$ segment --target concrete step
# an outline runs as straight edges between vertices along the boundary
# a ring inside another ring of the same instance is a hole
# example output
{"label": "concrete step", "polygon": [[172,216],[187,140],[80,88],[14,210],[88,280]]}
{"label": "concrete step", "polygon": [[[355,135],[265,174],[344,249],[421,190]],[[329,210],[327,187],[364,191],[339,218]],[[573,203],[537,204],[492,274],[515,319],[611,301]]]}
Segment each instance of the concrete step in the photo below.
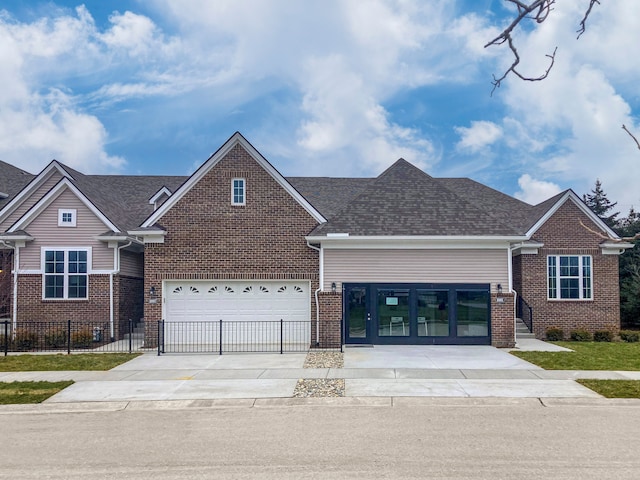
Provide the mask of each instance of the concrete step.
{"label": "concrete step", "polygon": [[526,333],[522,333],[516,332],[516,340],[519,339],[527,338],[536,339],[535,334],[528,332]]}

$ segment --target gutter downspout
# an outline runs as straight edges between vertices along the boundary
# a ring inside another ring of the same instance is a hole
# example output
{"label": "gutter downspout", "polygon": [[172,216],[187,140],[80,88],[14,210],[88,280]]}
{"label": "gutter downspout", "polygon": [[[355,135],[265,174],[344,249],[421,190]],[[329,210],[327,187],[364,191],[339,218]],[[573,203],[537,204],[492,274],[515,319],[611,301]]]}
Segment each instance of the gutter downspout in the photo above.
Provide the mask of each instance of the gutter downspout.
{"label": "gutter downspout", "polygon": [[19,257],[19,248],[14,244],[13,246],[8,243],[4,241],[0,241],[6,248],[14,249],[13,289],[13,298],[12,321],[12,331],[15,332],[17,325],[17,296],[18,290],[17,285],[18,279]]}
{"label": "gutter downspout", "polygon": [[513,258],[512,253],[516,246],[509,246],[507,250],[508,254],[508,283],[509,293],[514,293],[514,304],[513,308],[514,312],[513,316],[514,330],[514,346],[518,347],[517,346],[517,341],[516,334],[517,324],[516,320],[517,316],[517,302],[518,294],[513,288],[513,271],[512,260]]}
{"label": "gutter downspout", "polygon": [[131,245],[133,241],[129,241],[128,243],[118,247],[114,248],[114,264],[115,268],[110,274],[110,335],[111,341],[115,341],[114,314],[114,275],[115,275],[120,273],[120,253],[121,249],[125,248]]}
{"label": "gutter downspout", "polygon": [[316,346],[319,346],[320,342],[319,335],[320,324],[319,315],[319,305],[318,294],[322,289],[323,276],[322,273],[323,266],[322,265],[323,260],[322,256],[322,252],[321,248],[313,246],[307,240],[307,246],[319,252],[319,288],[315,290],[314,294],[316,309]]}

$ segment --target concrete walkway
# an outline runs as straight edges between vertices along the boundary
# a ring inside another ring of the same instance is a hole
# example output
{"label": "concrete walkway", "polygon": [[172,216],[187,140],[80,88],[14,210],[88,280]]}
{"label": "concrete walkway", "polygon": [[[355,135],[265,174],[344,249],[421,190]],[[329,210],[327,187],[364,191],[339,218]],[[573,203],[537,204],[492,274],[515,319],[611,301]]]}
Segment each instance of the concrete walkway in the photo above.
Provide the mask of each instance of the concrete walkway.
{"label": "concrete walkway", "polygon": [[572,371],[547,371],[511,355],[505,351],[486,346],[377,346],[368,348],[345,348],[344,368],[302,368],[307,354],[289,354],[167,355],[161,356],[146,354],[108,371],[0,372],[0,382],[40,380],[51,381],[72,380],[76,383],[49,399],[46,403],[191,400],[292,398],[298,379],[345,379],[345,397],[456,397],[551,398],[601,398],[598,394],[576,383],[575,379],[584,378],[640,380],[640,372]]}

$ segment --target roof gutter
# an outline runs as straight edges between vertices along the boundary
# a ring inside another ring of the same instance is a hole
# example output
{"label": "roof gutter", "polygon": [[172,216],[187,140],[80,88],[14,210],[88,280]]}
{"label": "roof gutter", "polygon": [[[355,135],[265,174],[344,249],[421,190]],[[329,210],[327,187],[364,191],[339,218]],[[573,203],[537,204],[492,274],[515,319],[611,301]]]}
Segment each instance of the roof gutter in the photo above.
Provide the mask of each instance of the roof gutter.
{"label": "roof gutter", "polygon": [[316,309],[316,346],[319,346],[320,343],[319,338],[319,328],[320,324],[319,315],[319,303],[318,294],[322,288],[323,274],[322,276],[323,268],[323,253],[321,248],[311,245],[307,240],[307,246],[319,252],[319,270],[320,274],[319,279],[319,287],[315,290],[314,294]]}
{"label": "roof gutter", "polygon": [[17,286],[18,277],[19,257],[19,247],[15,243],[12,245],[8,243],[4,240],[0,240],[0,243],[5,247],[14,250],[14,258],[13,281],[13,295],[12,302],[13,300],[12,317],[12,332],[15,332],[17,325],[17,295],[18,291]]}

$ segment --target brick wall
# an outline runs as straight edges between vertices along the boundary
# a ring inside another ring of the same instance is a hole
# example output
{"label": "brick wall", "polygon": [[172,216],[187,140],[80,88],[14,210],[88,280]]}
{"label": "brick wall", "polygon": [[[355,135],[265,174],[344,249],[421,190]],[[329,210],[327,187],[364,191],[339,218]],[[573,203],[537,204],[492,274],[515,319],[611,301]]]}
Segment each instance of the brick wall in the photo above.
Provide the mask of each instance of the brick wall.
{"label": "brick wall", "polygon": [[[236,146],[216,165],[157,222],[168,231],[163,244],[149,244],[145,246],[144,317],[149,322],[156,322],[162,318],[162,303],[149,303],[149,289],[154,285],[158,298],[162,298],[162,280],[169,279],[258,279],[307,280],[312,281],[312,291],[318,287],[318,252],[307,247],[304,237],[317,225],[316,220],[301,206],[240,146]],[[246,206],[231,206],[231,182],[233,178],[246,178]],[[311,318],[315,319],[315,305],[311,300]]]}
{"label": "brick wall", "polygon": [[[342,340],[341,332],[342,308],[342,292],[319,292],[320,320],[320,346],[327,348],[339,348]],[[316,341],[315,330],[315,323],[313,327],[313,337],[312,345]]]}
{"label": "brick wall", "polygon": [[13,254],[12,250],[0,250],[0,318],[8,318],[11,316],[12,304],[12,278],[13,258]]}
{"label": "brick wall", "polygon": [[[534,332],[537,338],[544,338],[546,329],[552,326],[561,327],[567,334],[577,328],[585,328],[592,332],[599,329],[618,329],[620,323],[619,308],[618,255],[602,255],[599,245],[604,239],[580,225],[580,220],[591,229],[600,230],[573,202],[567,201],[534,235],[534,240],[544,243],[544,247],[538,250],[538,255],[525,254],[514,258],[514,289],[533,307],[533,318]],[[572,301],[564,300],[547,300],[547,255],[592,255],[593,300]]]}
{"label": "brick wall", "polygon": [[68,320],[79,321],[83,320],[104,321],[109,321],[110,303],[109,275],[89,275],[89,300],[42,300],[42,275],[20,275],[18,279],[18,322],[39,321],[64,321]]}
{"label": "brick wall", "polygon": [[515,343],[514,338],[515,333],[514,320],[514,305],[515,295],[505,293],[500,296],[504,301],[498,303],[498,294],[491,294],[491,346],[504,348],[509,347],[514,347]]}

